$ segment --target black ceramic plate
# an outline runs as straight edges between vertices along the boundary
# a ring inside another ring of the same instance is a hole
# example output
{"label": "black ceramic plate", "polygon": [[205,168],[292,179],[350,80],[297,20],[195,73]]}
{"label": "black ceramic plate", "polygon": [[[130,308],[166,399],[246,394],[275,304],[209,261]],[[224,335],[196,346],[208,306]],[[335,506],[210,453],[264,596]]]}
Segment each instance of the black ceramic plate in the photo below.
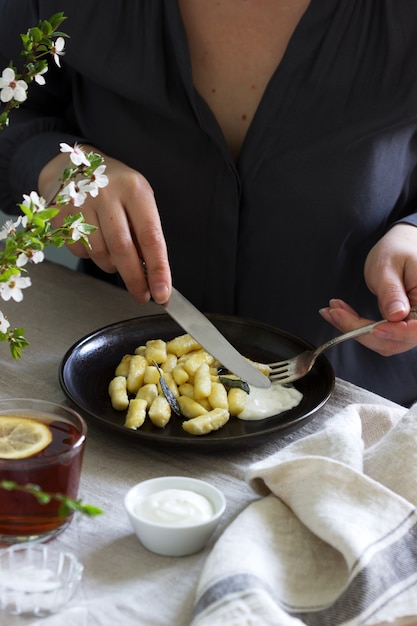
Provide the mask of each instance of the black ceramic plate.
{"label": "black ceramic plate", "polygon": [[[126,320],[103,328],[81,339],[69,349],[63,359],[59,374],[61,386],[68,397],[87,417],[93,418],[96,422],[140,443],[164,446],[185,447],[194,450],[211,450],[241,448],[253,446],[289,432],[305,424],[328,399],[334,387],[334,372],[327,358],[320,356],[311,372],[294,385],[303,393],[303,399],[297,407],[275,416],[258,421],[244,421],[234,417],[222,429],[203,436],[191,436],[181,428],[181,419],[173,416],[165,429],[156,428],[148,419],[136,432],[124,427],[125,412],[117,412],[112,408],[108,393],[108,385],[122,356],[133,352],[136,347],[144,344],[147,340],[159,338],[168,340],[185,332],[167,315],[163,314]],[[254,360],[267,363],[293,356],[313,346],[298,338],[274,327],[235,317],[208,315],[211,320],[235,347],[244,355]]]}

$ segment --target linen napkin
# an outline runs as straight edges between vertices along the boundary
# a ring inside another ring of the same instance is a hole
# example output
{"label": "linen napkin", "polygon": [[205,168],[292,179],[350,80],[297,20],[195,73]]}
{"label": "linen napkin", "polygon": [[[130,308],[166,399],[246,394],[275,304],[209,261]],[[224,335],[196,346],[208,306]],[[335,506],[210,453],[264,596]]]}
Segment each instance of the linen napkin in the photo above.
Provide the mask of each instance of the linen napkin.
{"label": "linen napkin", "polygon": [[417,405],[409,409],[371,405],[349,405],[325,424],[320,431],[294,443],[249,468],[245,479],[261,497],[246,508],[228,527],[215,545],[204,566],[198,586],[192,626],[301,626],[317,626],[401,624],[417,624]]}

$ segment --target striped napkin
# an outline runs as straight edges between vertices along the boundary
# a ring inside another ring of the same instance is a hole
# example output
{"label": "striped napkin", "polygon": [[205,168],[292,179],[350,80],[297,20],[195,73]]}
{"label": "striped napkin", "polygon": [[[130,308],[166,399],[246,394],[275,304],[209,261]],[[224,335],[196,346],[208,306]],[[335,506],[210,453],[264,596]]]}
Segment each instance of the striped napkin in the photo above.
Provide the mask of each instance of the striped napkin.
{"label": "striped napkin", "polygon": [[417,405],[409,410],[375,405],[349,405],[325,424],[319,432],[295,442],[248,469],[246,480],[261,497],[246,508],[223,533],[206,561],[198,586],[192,626],[282,626],[395,625],[417,624]]}

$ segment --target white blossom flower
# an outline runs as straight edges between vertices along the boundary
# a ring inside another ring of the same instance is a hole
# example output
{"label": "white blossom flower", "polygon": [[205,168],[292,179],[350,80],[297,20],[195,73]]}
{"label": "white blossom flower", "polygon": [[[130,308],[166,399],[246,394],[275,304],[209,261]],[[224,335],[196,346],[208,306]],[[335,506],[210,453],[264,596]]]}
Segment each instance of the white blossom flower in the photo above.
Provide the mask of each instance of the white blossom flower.
{"label": "white blossom flower", "polygon": [[62,191],[60,195],[61,201],[66,202],[71,202],[76,207],[81,207],[87,197],[88,189],[85,189],[87,183],[88,185],[90,181],[80,181],[76,183],[72,180]]}
{"label": "white blossom flower", "polygon": [[27,91],[28,87],[25,81],[21,80],[16,80],[15,73],[12,68],[9,67],[4,69],[0,78],[0,100],[5,103],[10,101],[13,99],[19,102],[25,101],[27,97]]}
{"label": "white blossom flower", "polygon": [[0,310],[0,332],[5,334],[10,326],[10,324],[2,312]]}
{"label": "white blossom flower", "polygon": [[65,42],[64,38],[59,36],[53,44],[51,49],[51,53],[53,56],[54,60],[58,67],[61,67],[60,63],[60,59],[59,57],[65,54],[64,50]]}
{"label": "white blossom flower", "polygon": [[39,196],[36,191],[31,191],[30,195],[24,194],[23,195],[24,200],[22,204],[35,212],[42,210],[46,208],[46,202],[44,198]]}
{"label": "white blossom flower", "polygon": [[69,203],[72,202],[71,196],[69,194],[70,190],[69,188],[69,184],[62,189],[57,197],[57,201],[60,205],[64,205]]}
{"label": "white blossom flower", "polygon": [[93,172],[93,176],[91,181],[91,185],[92,189],[89,192],[91,196],[96,197],[99,192],[99,188],[102,188],[108,185],[109,181],[108,177],[104,173],[106,169],[106,165],[102,164]]}
{"label": "white blossom flower", "polygon": [[20,215],[16,221],[8,220],[4,223],[0,231],[0,240],[5,240],[10,234],[14,234],[16,230],[21,223],[23,223],[23,219]]}
{"label": "white blossom flower", "polygon": [[37,84],[41,85],[45,85],[46,82],[44,77],[43,76],[48,70],[48,66],[45,66],[42,70],[35,75],[34,74],[34,79]]}
{"label": "white blossom flower", "polygon": [[85,190],[93,197],[97,197],[99,192],[97,184],[93,181],[90,181],[87,188],[87,186],[86,185]]}
{"label": "white blossom flower", "polygon": [[71,228],[71,237],[73,241],[77,241],[84,237],[84,234],[81,229],[79,229],[80,225],[84,223],[83,217],[79,217],[76,221],[74,221],[70,228]]}
{"label": "white blossom flower", "polygon": [[87,194],[89,194],[93,197],[97,196],[99,192],[99,184],[93,179],[83,179],[77,183],[81,190]]}
{"label": "white blossom flower", "polygon": [[31,286],[31,279],[28,277],[23,277],[19,274],[14,274],[16,275],[11,276],[8,282],[0,283],[0,294],[3,300],[7,301],[11,299],[17,302],[22,301],[23,297],[22,290]]}
{"label": "white blossom flower", "polygon": [[82,164],[86,165],[87,167],[90,166],[90,162],[87,158],[82,148],[75,144],[74,147],[71,146],[66,143],[60,143],[60,149],[62,153],[69,152],[70,154],[70,159],[74,165],[78,166]]}
{"label": "white blossom flower", "polygon": [[5,240],[12,231],[14,228],[14,222],[11,220],[7,220],[3,225],[0,231],[0,240]]}
{"label": "white blossom flower", "polygon": [[42,262],[44,259],[44,255],[43,251],[39,250],[31,250],[27,249],[18,256],[16,263],[16,267],[23,267],[29,260],[35,264]]}

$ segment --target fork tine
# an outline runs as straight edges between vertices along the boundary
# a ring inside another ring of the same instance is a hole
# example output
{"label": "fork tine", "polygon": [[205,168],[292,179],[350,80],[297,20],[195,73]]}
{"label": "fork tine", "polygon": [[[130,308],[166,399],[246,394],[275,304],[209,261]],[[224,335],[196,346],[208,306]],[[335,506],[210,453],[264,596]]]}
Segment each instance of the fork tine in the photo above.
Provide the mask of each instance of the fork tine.
{"label": "fork tine", "polygon": [[288,358],[288,359],[275,362],[271,363],[268,363],[268,364],[272,371],[273,370],[279,369],[282,367],[286,366],[293,360],[292,358]]}
{"label": "fork tine", "polygon": [[290,360],[270,364],[271,370],[269,377],[271,381],[284,382],[288,382],[291,377],[291,381],[296,373],[295,361],[292,362],[290,358]]}
{"label": "fork tine", "polygon": [[278,367],[273,367],[270,372],[269,377],[275,377],[280,376],[286,373],[290,368],[291,370],[291,364],[289,363],[284,363],[282,366]]}
{"label": "fork tine", "polygon": [[296,381],[300,379],[301,378],[300,374],[299,374],[295,372],[292,374],[287,374],[280,377],[277,377],[273,375],[269,377],[271,381],[285,385]]}
{"label": "fork tine", "polygon": [[297,380],[306,374],[311,368],[315,360],[314,352],[310,351],[306,351],[302,353],[286,360],[278,361],[273,363],[269,363],[270,371],[269,377],[271,381],[278,382],[283,384],[290,383]]}

